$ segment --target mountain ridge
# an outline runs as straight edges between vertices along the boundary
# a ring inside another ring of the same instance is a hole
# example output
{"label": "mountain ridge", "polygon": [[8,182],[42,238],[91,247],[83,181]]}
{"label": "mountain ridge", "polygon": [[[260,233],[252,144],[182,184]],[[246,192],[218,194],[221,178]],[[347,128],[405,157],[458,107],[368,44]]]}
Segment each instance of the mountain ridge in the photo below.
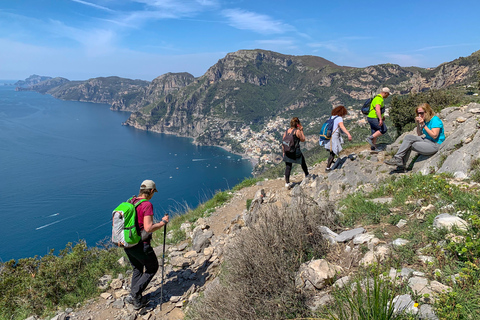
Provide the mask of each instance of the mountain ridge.
{"label": "mountain ridge", "polygon": [[204,75],[196,78],[188,73],[167,73],[156,78],[152,82],[114,77],[95,78],[80,82],[59,78],[50,79],[20,90],[31,90],[52,95],[58,99],[85,101],[110,104],[112,110],[133,112],[124,124],[138,129],[193,138],[195,143],[205,145],[215,145],[231,148],[233,143],[227,134],[247,128],[257,131],[267,122],[278,117],[286,119],[299,115],[306,123],[316,121],[336,105],[354,106],[359,105],[380,87],[387,86],[396,94],[404,94],[461,85],[473,84],[479,70],[478,61],[480,51],[442,64],[435,68],[403,67],[389,63],[358,68],[338,65],[321,57],[313,56],[293,56],[260,49],[231,52],[208,69]]}

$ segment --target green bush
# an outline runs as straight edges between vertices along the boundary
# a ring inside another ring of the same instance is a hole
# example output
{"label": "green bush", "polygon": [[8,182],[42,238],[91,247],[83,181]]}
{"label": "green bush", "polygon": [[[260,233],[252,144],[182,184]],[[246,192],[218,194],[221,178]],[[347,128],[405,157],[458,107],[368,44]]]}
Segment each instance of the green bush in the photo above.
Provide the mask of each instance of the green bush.
{"label": "green bush", "polygon": [[81,241],[75,245],[69,243],[56,257],[53,250],[48,254],[40,258],[36,257],[9,261],[1,266],[0,289],[2,293],[0,300],[0,319],[23,319],[32,314],[43,315],[54,310],[59,306],[72,306],[94,296],[98,295],[98,279],[105,274],[115,275],[126,270],[116,262],[122,256],[123,250],[116,248],[105,249],[95,248],[87,248],[85,241]]}
{"label": "green bush", "polygon": [[419,93],[412,93],[408,95],[400,97],[396,95],[392,98],[390,110],[390,116],[397,131],[398,137],[404,132],[414,129],[411,124],[414,123],[415,115],[415,108],[422,103],[429,103],[436,113],[449,106],[457,104],[461,101],[460,95],[454,91],[450,90],[428,90],[430,91]]}

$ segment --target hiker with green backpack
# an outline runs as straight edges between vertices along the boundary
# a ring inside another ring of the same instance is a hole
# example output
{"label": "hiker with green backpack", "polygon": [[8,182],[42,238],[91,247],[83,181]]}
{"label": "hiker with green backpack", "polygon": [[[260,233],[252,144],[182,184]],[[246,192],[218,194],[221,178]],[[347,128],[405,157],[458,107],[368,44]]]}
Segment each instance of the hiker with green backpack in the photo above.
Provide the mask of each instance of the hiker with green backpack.
{"label": "hiker with green backpack", "polygon": [[[130,295],[124,300],[132,305],[137,310],[143,307],[148,303],[147,297],[141,295],[155,275],[159,267],[158,259],[151,245],[151,240],[153,232],[162,228],[168,223],[169,218],[166,214],[159,223],[154,223],[153,216],[154,215],[152,202],[149,202],[157,191],[155,183],[151,180],[146,180],[142,182],[138,196],[130,198],[129,202],[135,206],[137,227],[140,232],[140,238],[137,244],[131,245],[124,245],[124,249],[133,268],[133,272],[131,282],[131,290]],[[126,240],[127,243],[136,241],[135,240]]]}

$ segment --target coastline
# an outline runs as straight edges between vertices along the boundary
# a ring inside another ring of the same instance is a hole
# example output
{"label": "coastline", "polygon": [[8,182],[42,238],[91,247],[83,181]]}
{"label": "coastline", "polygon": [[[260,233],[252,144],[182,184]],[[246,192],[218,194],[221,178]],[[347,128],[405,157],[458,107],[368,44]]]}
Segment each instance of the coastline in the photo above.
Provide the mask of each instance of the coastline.
{"label": "coastline", "polygon": [[[252,167],[252,171],[251,172],[253,176],[254,169],[259,162],[259,160],[251,157],[244,153],[235,152],[231,150],[231,147],[212,144],[213,145],[207,144],[201,144],[197,143],[194,137],[178,134],[170,132],[161,132],[156,130],[148,129],[143,128],[134,126],[131,125],[126,122],[125,122],[121,125],[128,126],[129,126],[136,129],[144,131],[148,131],[158,133],[175,136],[178,137],[187,138],[193,140],[190,142],[194,145],[203,146],[209,146],[218,147],[232,154],[234,154],[242,157],[242,159],[247,160],[251,163]],[[117,110],[113,110],[111,111],[115,111]]]}

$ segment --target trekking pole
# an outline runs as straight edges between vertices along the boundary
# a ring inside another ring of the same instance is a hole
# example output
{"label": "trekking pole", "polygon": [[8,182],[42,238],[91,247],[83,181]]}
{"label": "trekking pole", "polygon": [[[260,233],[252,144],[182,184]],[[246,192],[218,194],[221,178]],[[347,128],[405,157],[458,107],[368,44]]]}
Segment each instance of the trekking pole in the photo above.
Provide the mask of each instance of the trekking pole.
{"label": "trekking pole", "polygon": [[164,233],[163,246],[162,265],[162,272],[161,291],[160,308],[160,312],[162,309],[163,299],[163,295],[164,277],[164,266],[165,252],[166,236],[167,230],[167,226],[165,223],[164,228]]}

